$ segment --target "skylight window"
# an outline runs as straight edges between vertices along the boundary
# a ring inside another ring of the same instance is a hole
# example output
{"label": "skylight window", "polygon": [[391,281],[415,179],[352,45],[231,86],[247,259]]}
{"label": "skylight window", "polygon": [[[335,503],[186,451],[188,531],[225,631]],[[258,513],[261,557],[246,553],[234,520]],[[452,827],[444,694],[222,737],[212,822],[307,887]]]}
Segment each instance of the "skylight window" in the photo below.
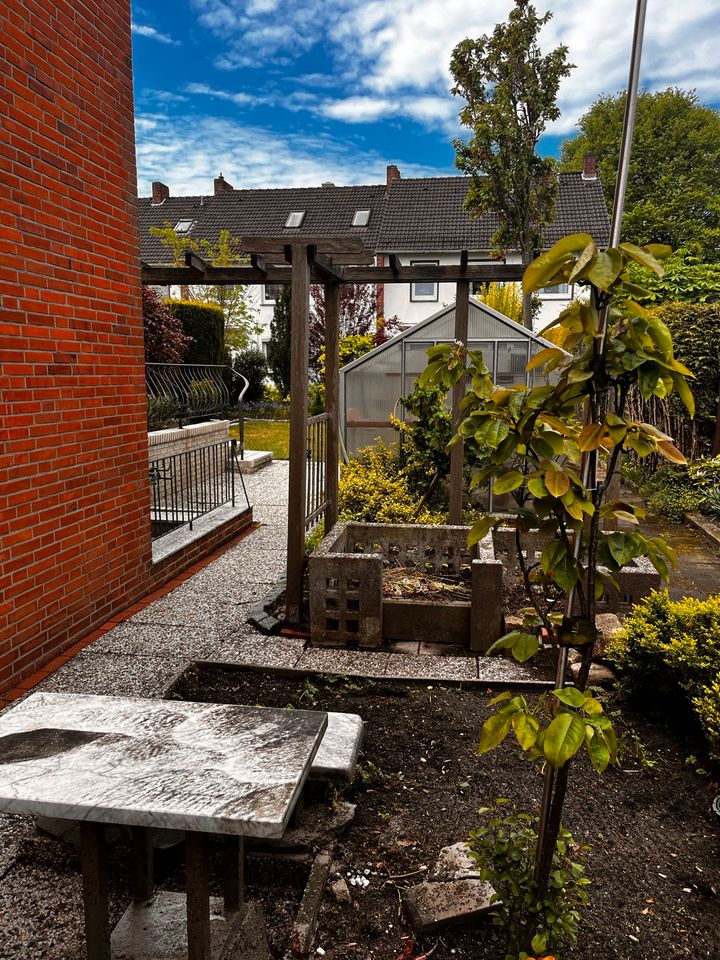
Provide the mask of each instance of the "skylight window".
{"label": "skylight window", "polygon": [[285,228],[299,228],[302,224],[305,214],[305,210],[300,211],[294,211],[290,213],[285,223]]}
{"label": "skylight window", "polygon": [[176,233],[187,233],[193,225],[193,221],[189,219],[179,220],[174,229]]}
{"label": "skylight window", "polygon": [[359,209],[361,210],[356,210],[352,222],[352,227],[364,227],[368,225],[371,212],[369,209]]}

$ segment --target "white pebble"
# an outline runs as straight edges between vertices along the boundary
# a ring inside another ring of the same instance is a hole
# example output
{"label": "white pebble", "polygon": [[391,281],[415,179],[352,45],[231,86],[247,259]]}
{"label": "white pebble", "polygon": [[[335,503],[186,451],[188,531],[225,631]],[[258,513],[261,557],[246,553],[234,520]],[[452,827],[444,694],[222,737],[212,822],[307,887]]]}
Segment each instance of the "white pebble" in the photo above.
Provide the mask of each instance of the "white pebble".
{"label": "white pebble", "polygon": [[324,956],[326,951],[321,947],[317,947],[316,952],[319,956]]}

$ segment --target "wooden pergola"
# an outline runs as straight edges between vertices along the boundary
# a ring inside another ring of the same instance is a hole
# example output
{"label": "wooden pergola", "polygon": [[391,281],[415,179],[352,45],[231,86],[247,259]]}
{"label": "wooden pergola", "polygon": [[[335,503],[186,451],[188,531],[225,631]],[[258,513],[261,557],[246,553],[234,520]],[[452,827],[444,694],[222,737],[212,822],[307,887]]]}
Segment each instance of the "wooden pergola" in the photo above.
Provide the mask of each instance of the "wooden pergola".
{"label": "wooden pergola", "polygon": [[[365,247],[361,239],[330,237],[288,241],[287,237],[243,237],[240,243],[251,259],[248,265],[215,267],[188,250],[184,266],[142,264],[142,283],[149,285],[239,285],[278,284],[291,285],[291,366],[290,455],[287,554],[287,620],[298,625],[302,612],[305,534],[307,521],[323,513],[327,532],[336,521],[338,513],[339,421],[339,285],[346,283],[388,284],[422,282],[452,282],[456,283],[455,339],[467,345],[470,282],[521,281],[524,270],[523,264],[470,263],[467,251],[462,251],[458,265],[419,264],[404,267],[393,253],[386,257],[387,265],[376,265],[374,252]],[[320,503],[308,496],[308,456],[309,308],[311,283],[323,284],[325,293],[326,387],[326,413],[318,419],[324,424],[324,487]],[[461,523],[463,484],[463,445],[457,444],[451,450],[449,523]],[[460,382],[454,389],[452,399],[452,424],[457,428],[464,387]]]}

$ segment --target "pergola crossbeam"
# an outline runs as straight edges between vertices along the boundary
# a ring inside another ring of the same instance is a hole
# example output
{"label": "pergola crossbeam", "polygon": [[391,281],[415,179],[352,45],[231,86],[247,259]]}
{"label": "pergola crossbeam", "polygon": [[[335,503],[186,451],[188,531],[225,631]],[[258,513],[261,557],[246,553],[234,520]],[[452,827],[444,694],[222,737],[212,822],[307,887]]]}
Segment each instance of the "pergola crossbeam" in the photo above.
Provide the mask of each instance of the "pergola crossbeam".
{"label": "pergola crossbeam", "polygon": [[[521,264],[488,263],[480,264],[469,263],[463,271],[462,264],[440,265],[417,264],[412,266],[397,266],[395,272],[391,266],[359,265],[343,265],[333,260],[332,265],[334,283],[407,283],[427,281],[438,282],[455,282],[462,280],[481,282],[521,282],[525,267]],[[142,264],[142,283],[153,285],[184,285],[202,278],[202,282],[211,285],[246,285],[270,283],[290,283],[291,271],[289,266],[276,265],[261,258],[258,264],[224,267],[206,266],[204,272],[194,268],[157,264]],[[284,252],[279,257],[284,260]]]}

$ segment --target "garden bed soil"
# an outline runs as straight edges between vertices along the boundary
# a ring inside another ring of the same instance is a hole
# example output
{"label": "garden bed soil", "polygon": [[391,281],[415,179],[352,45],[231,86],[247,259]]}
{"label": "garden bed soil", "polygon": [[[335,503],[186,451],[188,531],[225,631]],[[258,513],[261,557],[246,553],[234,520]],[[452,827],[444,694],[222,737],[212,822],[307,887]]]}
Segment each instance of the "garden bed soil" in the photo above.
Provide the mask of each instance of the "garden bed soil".
{"label": "garden bed soil", "polygon": [[[338,840],[335,855],[341,874],[370,871],[367,888],[350,887],[351,903],[338,905],[327,891],[321,909],[315,946],[324,950],[324,960],[395,960],[412,932],[399,908],[401,888],[421,881],[443,847],[463,840],[480,821],[478,808],[500,797],[509,797],[529,812],[539,807],[543,778],[509,741],[489,755],[479,757],[475,750],[481,723],[488,716],[491,691],[443,685],[316,675],[306,677],[196,664],[179,679],[170,695],[190,700],[353,712],[367,721],[359,774],[343,796],[358,806],[355,821]],[[717,854],[720,820],[710,808],[718,787],[712,776],[697,774],[701,747],[691,738],[641,717],[622,704],[622,763],[600,778],[582,756],[573,765],[564,821],[578,844],[588,844],[587,873],[591,880],[589,908],[584,912],[578,942],[559,954],[565,960],[673,960],[677,958],[720,958],[720,859]],[[436,946],[434,960],[498,960],[504,956],[502,938],[487,918],[476,929],[418,938],[417,954]],[[615,711],[621,704],[613,694],[607,709]],[[273,943],[283,940],[279,929]]]}

